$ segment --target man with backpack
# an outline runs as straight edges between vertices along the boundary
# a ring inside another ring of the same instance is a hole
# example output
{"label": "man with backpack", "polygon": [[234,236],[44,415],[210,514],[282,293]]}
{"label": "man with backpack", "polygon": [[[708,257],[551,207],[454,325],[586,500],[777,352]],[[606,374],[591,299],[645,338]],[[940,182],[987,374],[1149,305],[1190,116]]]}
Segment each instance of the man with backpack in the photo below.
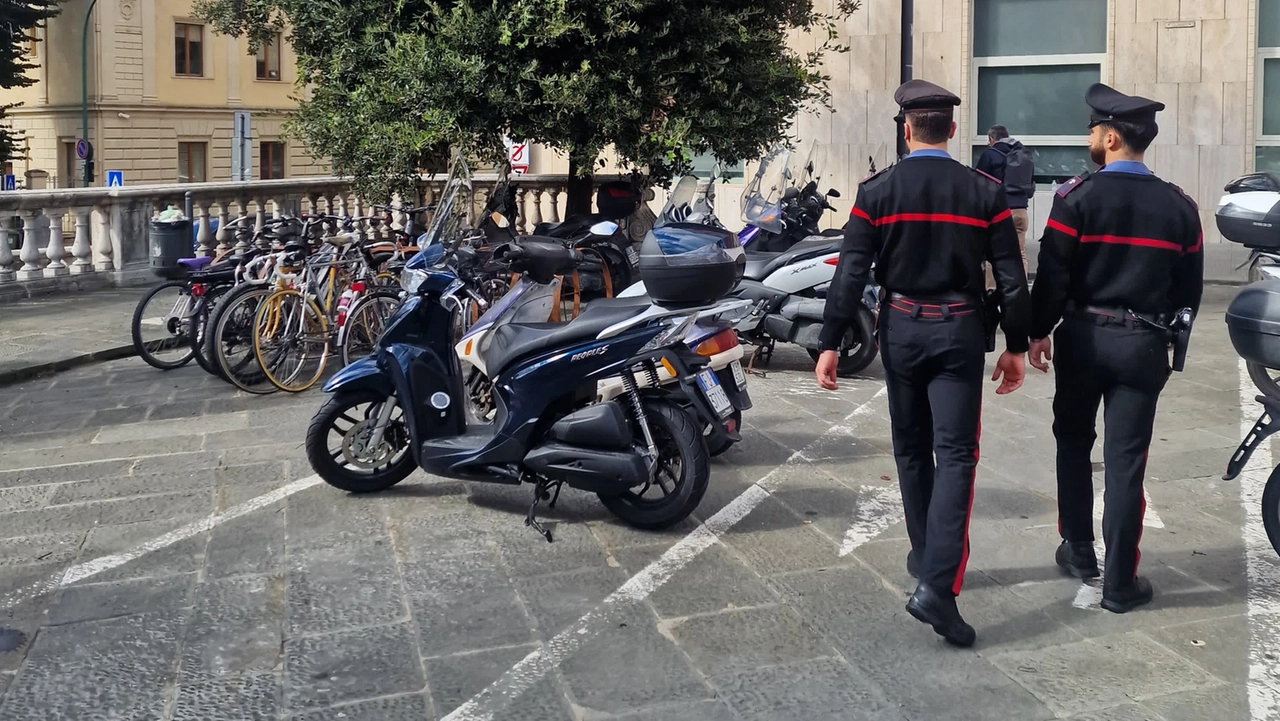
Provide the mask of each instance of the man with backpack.
{"label": "man with backpack", "polygon": [[[1035,192],[1033,159],[1030,151],[1017,140],[1011,137],[1005,126],[996,125],[990,128],[988,135],[989,147],[978,160],[976,169],[1000,181],[1003,185],[1016,230],[1024,267],[1026,270],[1026,235],[1028,227],[1028,201]],[[986,285],[988,290],[996,288],[989,264],[986,271]]]}

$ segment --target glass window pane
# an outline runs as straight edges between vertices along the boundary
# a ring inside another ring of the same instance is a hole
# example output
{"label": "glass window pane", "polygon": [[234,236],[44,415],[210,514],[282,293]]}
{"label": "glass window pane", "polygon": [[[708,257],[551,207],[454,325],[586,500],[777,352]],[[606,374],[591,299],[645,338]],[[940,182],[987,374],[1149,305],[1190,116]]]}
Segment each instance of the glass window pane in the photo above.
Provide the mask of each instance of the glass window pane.
{"label": "glass window pane", "polygon": [[188,61],[190,65],[190,74],[196,76],[203,76],[203,53],[202,30],[203,26],[194,25],[190,27],[188,38]]}
{"label": "glass window pane", "polygon": [[1263,135],[1280,135],[1280,59],[1264,59],[1263,70],[1263,104],[1262,131]]}
{"label": "glass window pane", "polygon": [[180,183],[191,182],[190,175],[190,164],[189,162],[190,148],[188,143],[178,143],[178,180]]}
{"label": "glass window pane", "polygon": [[192,143],[193,150],[191,163],[192,167],[192,182],[206,182],[207,178],[206,173],[206,151],[207,145],[203,143]]}
{"label": "glass window pane", "polygon": [[1012,135],[1088,135],[1089,110],[1083,99],[1088,86],[1100,80],[1100,65],[1061,65],[1056,66],[1000,67],[979,67],[977,135],[996,124],[1005,125]]}
{"label": "glass window pane", "polygon": [[188,73],[186,58],[187,51],[185,26],[181,24],[175,24],[175,74],[183,75]]}
{"label": "glass window pane", "polygon": [[284,147],[282,143],[273,143],[272,163],[271,170],[273,179],[281,179],[285,177],[284,170]]}
{"label": "glass window pane", "polygon": [[256,77],[259,79],[265,79],[267,76],[267,54],[267,49],[265,45],[258,49],[256,60]]}
{"label": "glass window pane", "polygon": [[1255,153],[1255,168],[1256,172],[1269,172],[1280,177],[1280,146],[1257,146]]}
{"label": "glass window pane", "polygon": [[1280,47],[1280,0],[1259,0],[1258,9],[1258,47]]}
{"label": "glass window pane", "polygon": [[1098,53],[1106,53],[1107,0],[974,0],[974,57]]}
{"label": "glass window pane", "polygon": [[[692,175],[705,179],[710,177],[715,170],[717,161],[715,157],[709,153],[695,155],[692,160]],[[735,180],[744,178],[744,166],[740,163],[732,166],[722,163],[719,168],[720,174],[719,179]]]}
{"label": "glass window pane", "polygon": [[[1034,178],[1035,182],[1040,184],[1059,183],[1088,171],[1092,170],[1096,167],[1089,158],[1088,149],[1083,140],[1080,146],[1026,146],[1031,150],[1035,167]],[[987,146],[983,145],[973,147],[972,163],[975,165]]]}

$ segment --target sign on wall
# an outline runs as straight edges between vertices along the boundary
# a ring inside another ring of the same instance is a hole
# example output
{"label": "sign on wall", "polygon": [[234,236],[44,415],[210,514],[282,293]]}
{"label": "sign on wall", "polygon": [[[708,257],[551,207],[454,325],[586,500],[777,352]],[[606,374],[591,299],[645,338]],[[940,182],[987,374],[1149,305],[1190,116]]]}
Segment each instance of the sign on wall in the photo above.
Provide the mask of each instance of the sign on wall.
{"label": "sign on wall", "polygon": [[13,174],[7,174],[3,176],[3,191],[12,191],[16,190],[16,176]]}
{"label": "sign on wall", "polygon": [[123,187],[123,171],[117,170],[106,170],[107,187]]}
{"label": "sign on wall", "polygon": [[509,159],[513,174],[521,175],[527,173],[529,168],[530,144],[526,141],[517,143],[512,141],[509,145]]}

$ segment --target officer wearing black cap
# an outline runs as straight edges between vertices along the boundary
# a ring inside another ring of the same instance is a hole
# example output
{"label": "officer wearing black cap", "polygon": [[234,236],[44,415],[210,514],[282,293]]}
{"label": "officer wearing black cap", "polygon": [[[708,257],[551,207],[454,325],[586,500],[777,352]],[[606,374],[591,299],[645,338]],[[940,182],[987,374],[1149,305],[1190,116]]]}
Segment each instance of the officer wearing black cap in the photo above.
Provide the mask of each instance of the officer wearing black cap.
{"label": "officer wearing black cap", "polygon": [[952,113],[961,100],[943,88],[919,79],[904,83],[895,93],[910,153],[904,160],[862,181],[848,224],[836,274],[828,292],[816,374],[822,387],[836,389],[836,347],[853,323],[873,261],[882,291],[878,333],[886,379],[896,461],[911,547],[907,569],[920,580],[906,610],[954,645],[969,646],[976,634],[960,615],[956,604],[969,554],[968,529],[978,457],[986,333],[984,321],[984,261],[991,261],[1003,299],[1003,326],[1008,342],[992,380],[1002,380],[997,393],[1009,393],[1021,386],[1028,337],[1030,300],[1015,228],[999,182],[950,158],[945,148],[956,129]]}
{"label": "officer wearing black cap", "polygon": [[[1092,161],[1102,166],[1096,173],[1079,176],[1059,187],[1041,244],[1033,300],[1031,364],[1045,373],[1053,360],[1056,382],[1054,409],[1061,542],[1055,561],[1070,574],[1084,579],[1100,575],[1094,547],[1092,470],[1090,456],[1096,438],[1095,423],[1099,404],[1104,406],[1104,444],[1105,490],[1102,528],[1106,549],[1102,607],[1120,614],[1153,600],[1152,584],[1137,575],[1145,502],[1143,482],[1158,398],[1170,374],[1169,328],[1180,314],[1187,330],[1201,299],[1203,280],[1202,232],[1197,206],[1181,189],[1156,177],[1143,162],[1143,154],[1158,133],[1156,114],[1164,104],[1124,94],[1098,83],[1088,89],[1085,100],[1092,109],[1089,144]],[[1052,351],[1051,331],[1057,343],[1056,357]]]}

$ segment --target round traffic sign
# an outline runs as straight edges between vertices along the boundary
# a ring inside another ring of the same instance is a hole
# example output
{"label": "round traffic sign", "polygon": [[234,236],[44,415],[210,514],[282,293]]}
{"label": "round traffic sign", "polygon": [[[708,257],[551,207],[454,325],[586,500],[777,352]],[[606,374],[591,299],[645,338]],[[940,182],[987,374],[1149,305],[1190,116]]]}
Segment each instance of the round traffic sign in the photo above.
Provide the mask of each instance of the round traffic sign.
{"label": "round traffic sign", "polygon": [[77,140],[76,145],[76,154],[79,159],[84,160],[92,159],[92,146],[86,139],[82,138]]}

